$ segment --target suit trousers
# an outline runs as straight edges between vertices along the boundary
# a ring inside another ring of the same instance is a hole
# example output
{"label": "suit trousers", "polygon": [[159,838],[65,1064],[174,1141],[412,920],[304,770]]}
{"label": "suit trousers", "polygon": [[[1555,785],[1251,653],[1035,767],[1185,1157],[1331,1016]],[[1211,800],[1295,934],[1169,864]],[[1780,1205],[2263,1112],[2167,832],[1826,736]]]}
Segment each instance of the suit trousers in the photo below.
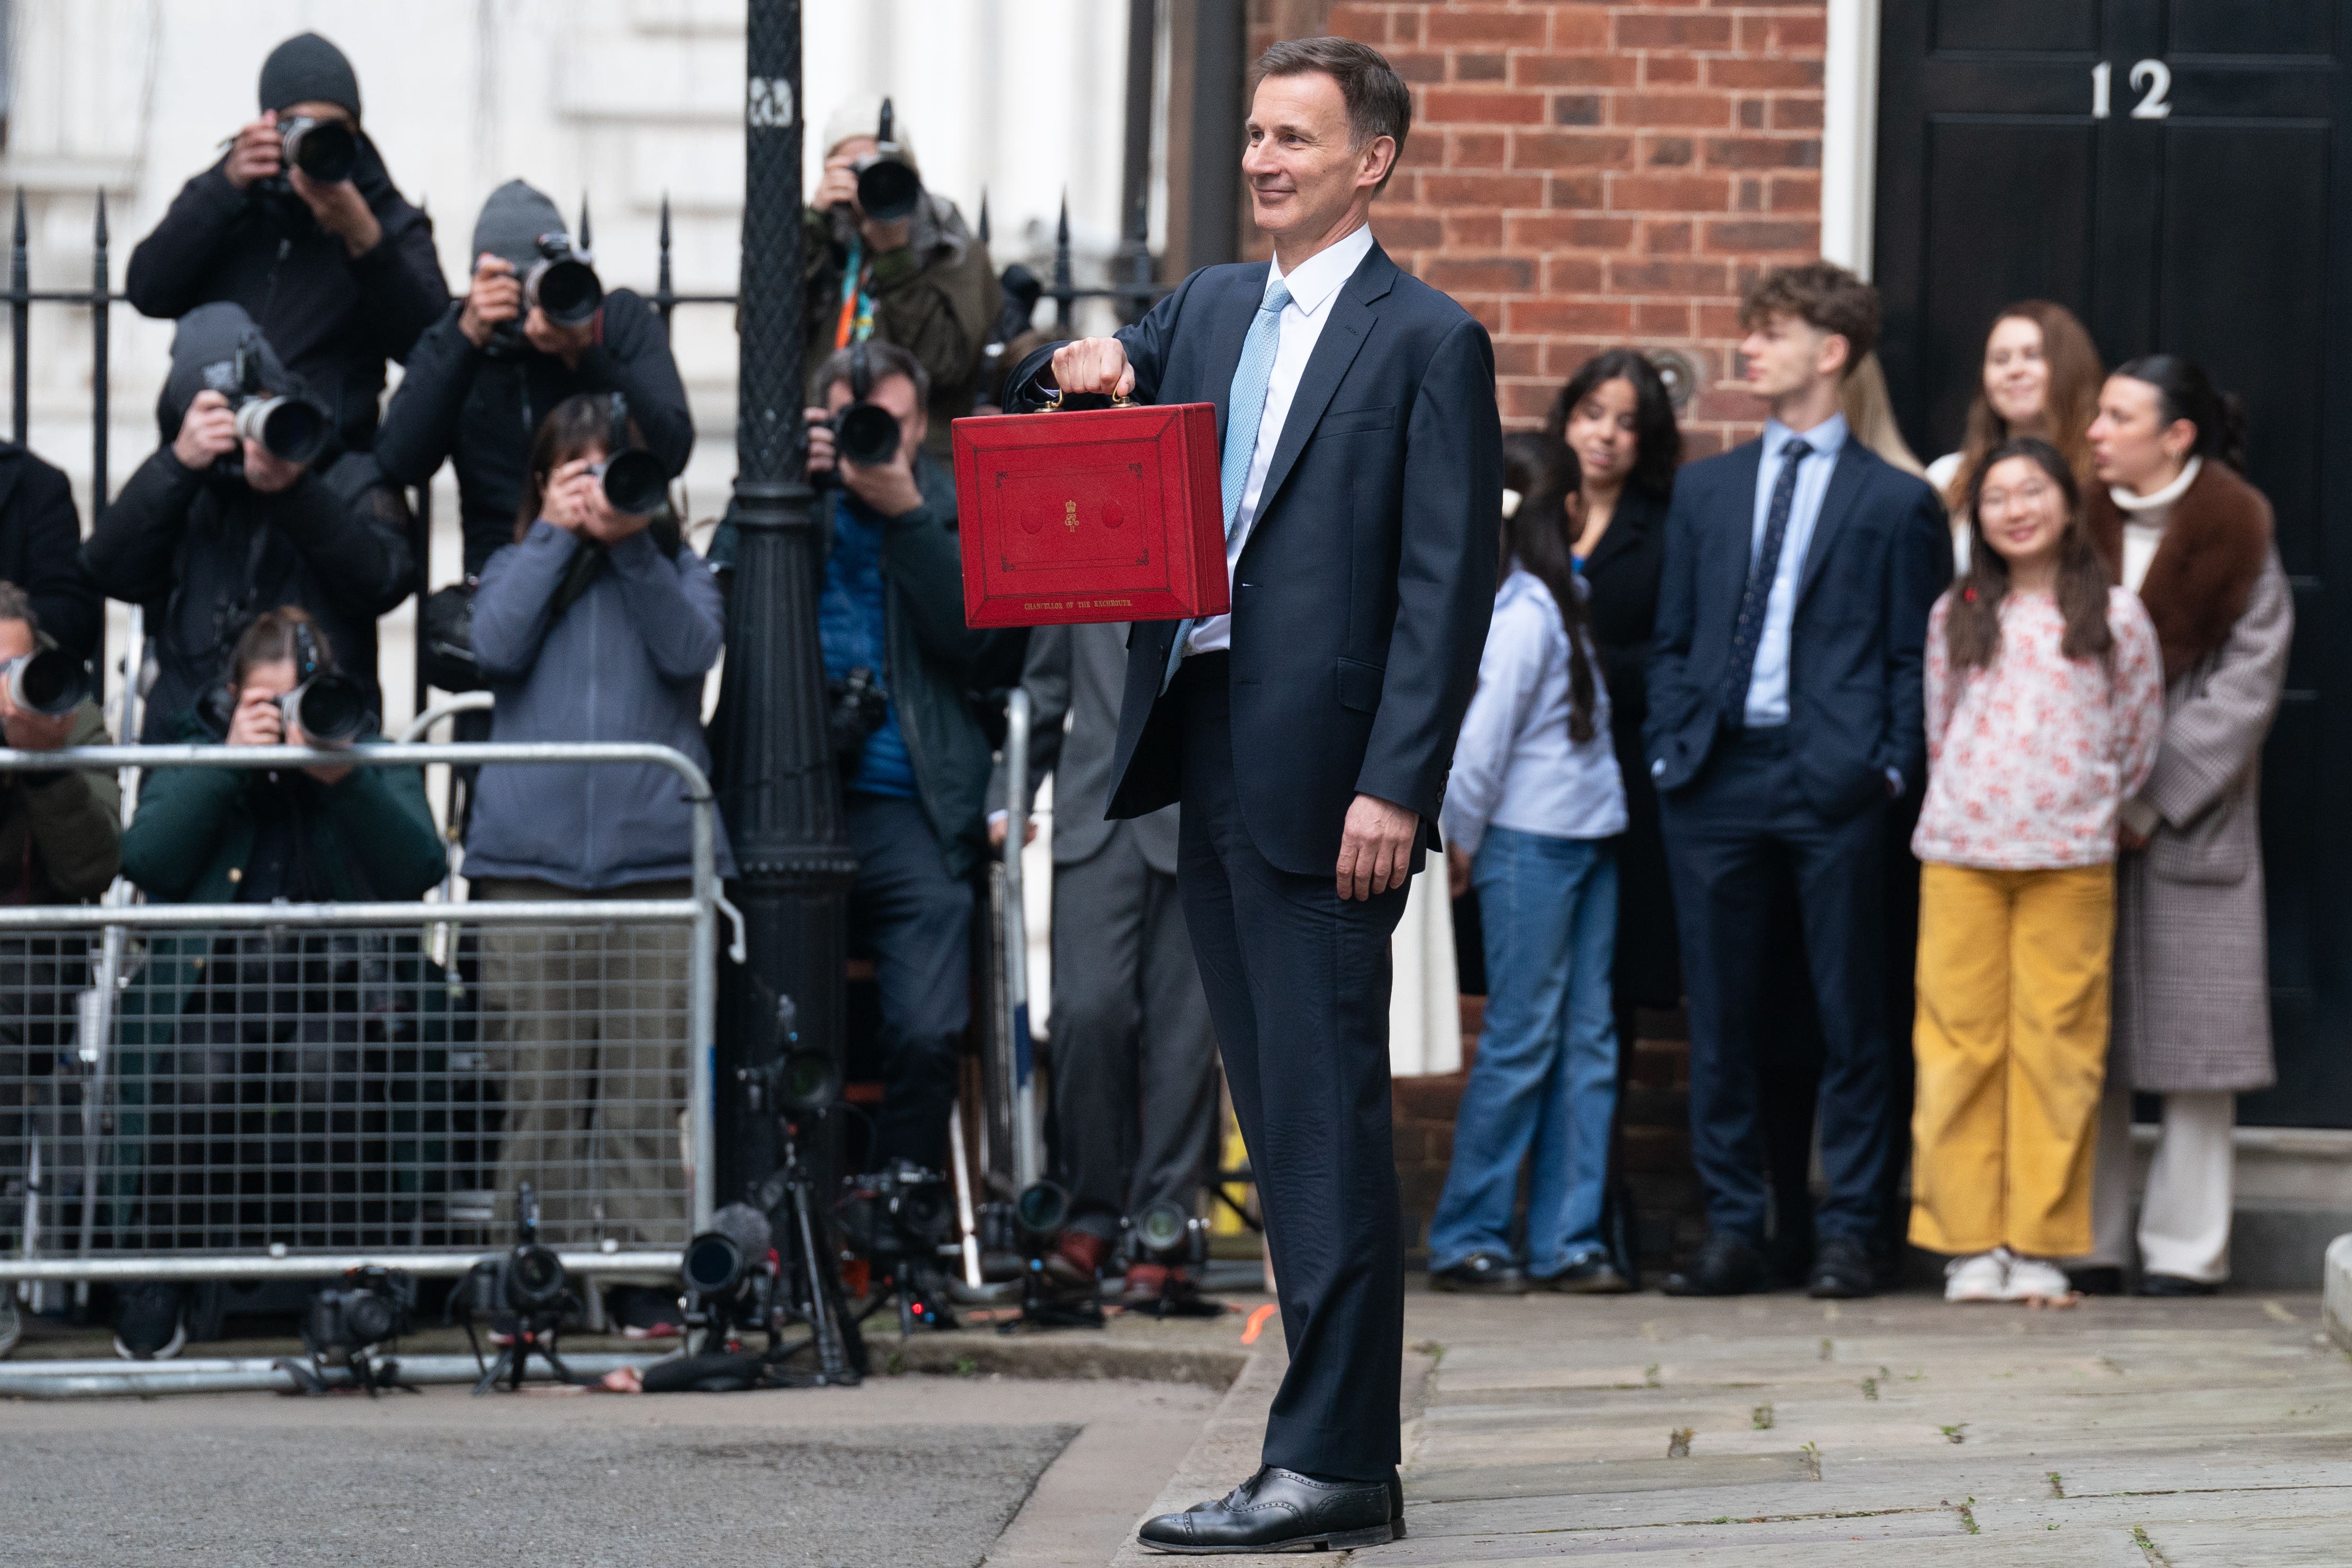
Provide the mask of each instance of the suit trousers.
{"label": "suit trousers", "polygon": [[1823,1049],[1817,1124],[1828,1192],[1814,1212],[1818,1235],[1872,1246],[1879,1221],[1889,1139],[1890,1052],[1885,1010],[1883,853],[1885,804],[1876,800],[1845,819],[1830,820],[1809,803],[1782,727],[1727,734],[1701,775],[1661,801],[1683,950],[1690,1029],[1690,1110],[1694,1160],[1706,1189],[1710,1230],[1761,1244],[1769,1202],[1760,1118],[1760,1023],[1767,990],[1764,953],[1776,880],[1784,871],[1794,885]]}
{"label": "suit trousers", "polygon": [[1387,1041],[1391,938],[1407,902],[1403,885],[1363,901],[1340,898],[1332,875],[1298,875],[1274,868],[1253,844],[1236,788],[1226,655],[1187,658],[1166,700],[1181,702],[1182,747],[1179,882],[1186,917],[1259,1195],[1291,1362],[1268,1415],[1264,1463],[1342,1480],[1385,1479],[1400,1459],[1399,1406],[1402,1343],[1402,1258]]}
{"label": "suit trousers", "polygon": [[1121,821],[1094,855],[1054,870],[1052,1073],[1062,1179],[1073,1197],[1073,1225],[1109,1239],[1118,1236],[1119,1221],[1162,1199],[1195,1213],[1213,1145],[1218,1104],[1214,1039],[1175,878],[1150,866],[1134,828]]}
{"label": "suit trousers", "polygon": [[848,798],[847,826],[856,870],[848,902],[851,954],[874,960],[879,1000],[884,1102],[876,1121],[870,1159],[876,1169],[902,1157],[931,1170],[948,1169],[948,1124],[958,1092],[961,1043],[970,1013],[971,885],[950,875],[921,803],[910,798],[854,793]]}

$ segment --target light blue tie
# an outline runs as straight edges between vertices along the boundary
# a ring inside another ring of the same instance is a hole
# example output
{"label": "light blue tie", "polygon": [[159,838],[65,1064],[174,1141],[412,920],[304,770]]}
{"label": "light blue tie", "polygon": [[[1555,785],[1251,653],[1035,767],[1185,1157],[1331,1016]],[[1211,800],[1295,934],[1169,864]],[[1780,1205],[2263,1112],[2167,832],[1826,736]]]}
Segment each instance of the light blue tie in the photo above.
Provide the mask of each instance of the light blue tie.
{"label": "light blue tie", "polygon": [[[1229,543],[1238,522],[1279,343],[1281,317],[1292,296],[1280,278],[1272,278],[1248,331],[1229,391],[1227,424],[1222,457],[1221,480],[1224,536]],[[1196,620],[1189,617],[1179,623],[1160,690],[1165,692],[1176,674]]]}

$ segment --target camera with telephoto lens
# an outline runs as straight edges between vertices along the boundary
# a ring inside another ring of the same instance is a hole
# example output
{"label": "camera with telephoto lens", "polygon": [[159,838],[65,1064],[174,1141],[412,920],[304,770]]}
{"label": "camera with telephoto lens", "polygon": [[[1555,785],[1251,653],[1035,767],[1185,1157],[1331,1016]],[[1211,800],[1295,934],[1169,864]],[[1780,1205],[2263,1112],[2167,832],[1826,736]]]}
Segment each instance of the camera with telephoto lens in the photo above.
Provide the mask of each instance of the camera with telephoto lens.
{"label": "camera with telephoto lens", "polygon": [[540,309],[551,323],[562,327],[578,327],[593,319],[604,303],[604,291],[589,250],[575,246],[567,233],[553,231],[537,235],[534,257],[521,272],[522,315],[495,326],[486,351],[498,358],[511,357],[526,348],[522,319],[532,308]]}
{"label": "camera with telephoto lens", "polygon": [[[205,376],[209,387],[222,393],[234,416],[236,433],[241,442],[252,442],[282,461],[300,465],[311,463],[325,448],[331,430],[326,411],[303,397],[268,394],[262,383],[262,360],[257,341],[249,334],[226,366],[211,366]],[[242,446],[215,458],[212,471],[225,477],[242,477],[244,471]]]}
{"label": "camera with telephoto lens", "polygon": [[538,1242],[539,1209],[535,1189],[530,1183],[521,1184],[517,1199],[518,1243],[507,1252],[482,1259],[472,1267],[450,1299],[452,1312],[461,1308],[471,1317],[509,1313],[530,1323],[551,1324],[577,1312],[578,1303],[572,1294],[569,1275],[557,1253]]}
{"label": "camera with telephoto lens", "polygon": [[1150,1204],[1135,1218],[1129,1234],[1132,1248],[1142,1260],[1166,1264],[1200,1266],[1207,1260],[1207,1225],[1196,1215],[1172,1200],[1161,1199]]}
{"label": "camera with telephoto lens", "polygon": [[611,409],[605,446],[606,457],[588,469],[589,474],[599,480],[606,499],[614,512],[626,516],[650,517],[660,511],[667,502],[668,476],[656,455],[634,442],[625,396],[616,391],[610,394]]}
{"label": "camera with telephoto lens", "polygon": [[305,740],[317,747],[334,749],[347,747],[374,727],[377,718],[369,707],[365,690],[351,676],[323,669],[316,634],[308,624],[295,624],[296,687],[276,699],[288,729],[299,728]]}
{"label": "camera with telephoto lens", "polygon": [[866,217],[880,222],[895,222],[909,216],[919,203],[923,189],[920,177],[895,136],[894,110],[890,99],[883,99],[877,133],[877,149],[854,163],[859,205]]}
{"label": "camera with telephoto lens", "polygon": [[339,183],[352,179],[358,157],[356,131],[340,120],[295,115],[278,121],[285,170],[299,169],[310,179],[323,183]]}
{"label": "camera with telephoto lens", "polygon": [[956,1212],[948,1176],[899,1158],[881,1171],[844,1177],[844,1194],[835,1209],[844,1237],[854,1253],[884,1264],[931,1260],[954,1254],[958,1249]]}
{"label": "camera with telephoto lens", "polygon": [[47,648],[6,663],[5,676],[9,703],[16,711],[59,718],[72,713],[90,694],[91,685],[88,664],[59,649]]}
{"label": "camera with telephoto lens", "polygon": [[303,1323],[302,1339],[312,1355],[326,1364],[347,1365],[355,1354],[410,1333],[416,1298],[415,1281],[405,1272],[373,1265],[348,1270],[340,1288],[322,1289],[312,1297]]}
{"label": "camera with telephoto lens", "polygon": [[837,467],[813,475],[811,483],[819,489],[841,483],[837,464],[845,462],[864,468],[887,464],[897,456],[902,440],[898,418],[887,409],[869,400],[875,380],[867,343],[862,341],[851,346],[849,384],[852,401],[829,417],[825,423],[834,435]]}
{"label": "camera with telephoto lens", "polygon": [[766,1324],[779,1271],[773,1227],[769,1216],[750,1204],[739,1202],[723,1207],[712,1216],[711,1228],[692,1238],[682,1257],[681,1275],[686,1295],[685,1322],[689,1331],[706,1331],[706,1341],[698,1350],[716,1349],[710,1341],[724,1344]]}

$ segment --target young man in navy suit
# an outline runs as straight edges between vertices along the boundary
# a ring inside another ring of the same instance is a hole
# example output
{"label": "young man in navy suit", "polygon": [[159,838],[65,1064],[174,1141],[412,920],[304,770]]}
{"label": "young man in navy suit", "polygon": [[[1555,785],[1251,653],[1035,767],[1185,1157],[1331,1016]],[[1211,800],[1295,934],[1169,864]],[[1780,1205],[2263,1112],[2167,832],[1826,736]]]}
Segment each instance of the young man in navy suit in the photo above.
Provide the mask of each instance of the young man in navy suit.
{"label": "young man in navy suit", "polygon": [[1886,813],[1925,769],[1922,653],[1927,615],[1950,576],[1945,513],[1928,486],[1885,463],[1853,436],[1839,411],[1842,380],[1875,344],[1880,317],[1875,290],[1840,267],[1818,262],[1765,274],[1743,300],[1746,380],[1770,410],[1761,439],[1682,470],[1668,517],[1665,567],[1650,667],[1646,750],[1659,791],[1683,949],[1691,1038],[1689,1097],[1694,1159],[1706,1190],[1710,1235],[1691,1265],[1665,1281],[1669,1294],[1738,1295],[1761,1284],[1768,1190],[1759,1119],[1759,1040],[1771,887],[1784,867],[1798,890],[1805,951],[1825,1048],[1817,1124],[1829,1191],[1818,1207],[1810,1294],[1826,1298],[1868,1296],[1876,1287],[1872,1255],[1887,1164],[1895,1157],[1888,1112],[1891,1053],[1907,1047],[1909,1019],[1888,1019],[1882,888]]}
{"label": "young man in navy suit", "polygon": [[1402,1532],[1398,1415],[1402,1342],[1402,1253],[1386,1058],[1391,937],[1432,831],[1488,625],[1499,539],[1501,454],[1491,346],[1486,330],[1454,301],[1401,272],[1371,238],[1367,214],[1408,133],[1410,91],[1375,49],[1328,37],[1276,45],[1261,58],[1242,166],[1276,261],[1201,270],[1118,337],[1055,346],[1014,369],[1010,406],[1034,406],[1043,390],[1217,404],[1232,613],[1137,627],[1131,635],[1108,815],[1131,818],[1181,800],[1179,891],[1263,1205],[1291,1362],[1269,1416],[1260,1469],[1225,1499],[1147,1521],[1139,1539],[1160,1551],[1203,1552],[1379,1544]]}

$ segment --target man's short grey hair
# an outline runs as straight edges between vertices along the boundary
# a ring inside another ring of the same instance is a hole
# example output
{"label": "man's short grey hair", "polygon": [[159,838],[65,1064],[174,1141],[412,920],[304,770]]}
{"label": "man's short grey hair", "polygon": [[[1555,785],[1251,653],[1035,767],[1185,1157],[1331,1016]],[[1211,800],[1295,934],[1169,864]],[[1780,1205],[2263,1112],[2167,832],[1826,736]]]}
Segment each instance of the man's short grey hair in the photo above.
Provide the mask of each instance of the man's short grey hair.
{"label": "man's short grey hair", "polygon": [[1412,91],[1380,51],[1355,40],[1331,36],[1277,42],[1261,56],[1256,66],[1259,79],[1318,72],[1333,77],[1341,90],[1349,119],[1351,149],[1360,150],[1383,134],[1393,139],[1398,154],[1378,189],[1382,191],[1402,158],[1412,119]]}
{"label": "man's short grey hair", "polygon": [[39,620],[29,596],[24,589],[10,581],[0,580],[0,621],[21,621],[37,634],[39,629]]}
{"label": "man's short grey hair", "polygon": [[[907,377],[914,386],[919,405],[929,405],[931,386],[929,373],[911,353],[895,344],[873,340],[862,345],[866,356],[869,389],[893,375]],[[837,383],[854,386],[853,366],[858,345],[835,350],[821,365],[816,381],[816,396],[821,402]]]}

